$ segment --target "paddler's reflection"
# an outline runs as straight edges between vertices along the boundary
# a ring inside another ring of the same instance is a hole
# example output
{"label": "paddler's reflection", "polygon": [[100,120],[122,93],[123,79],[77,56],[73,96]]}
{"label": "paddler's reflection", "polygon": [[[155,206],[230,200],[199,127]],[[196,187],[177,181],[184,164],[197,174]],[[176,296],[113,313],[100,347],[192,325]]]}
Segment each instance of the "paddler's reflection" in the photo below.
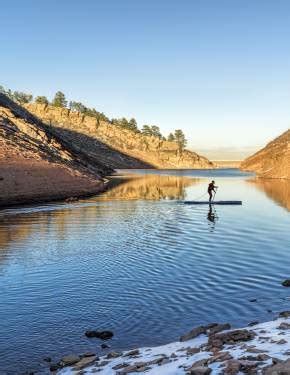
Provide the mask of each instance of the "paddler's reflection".
{"label": "paddler's reflection", "polygon": [[207,216],[207,220],[214,224],[215,224],[215,223],[218,219],[217,213],[213,205],[211,203],[209,206],[209,210]]}

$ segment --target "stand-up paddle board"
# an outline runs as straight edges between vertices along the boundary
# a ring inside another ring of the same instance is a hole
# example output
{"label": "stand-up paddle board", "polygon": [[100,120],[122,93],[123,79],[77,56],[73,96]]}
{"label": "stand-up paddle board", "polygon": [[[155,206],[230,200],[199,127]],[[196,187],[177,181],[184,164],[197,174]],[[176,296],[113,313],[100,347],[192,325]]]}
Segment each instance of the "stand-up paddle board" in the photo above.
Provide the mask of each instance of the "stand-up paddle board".
{"label": "stand-up paddle board", "polygon": [[219,205],[242,205],[242,201],[211,201],[213,202],[205,201],[186,201],[182,202],[185,204],[192,205],[204,204]]}

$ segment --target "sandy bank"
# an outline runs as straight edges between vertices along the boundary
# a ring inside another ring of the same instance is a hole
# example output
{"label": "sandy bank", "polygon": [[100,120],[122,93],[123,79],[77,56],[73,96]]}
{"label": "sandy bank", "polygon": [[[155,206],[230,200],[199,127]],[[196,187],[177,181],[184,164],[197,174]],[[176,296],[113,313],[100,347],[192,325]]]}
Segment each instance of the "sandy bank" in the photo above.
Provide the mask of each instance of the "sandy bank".
{"label": "sandy bank", "polygon": [[115,352],[110,352],[105,356],[98,358],[92,355],[76,358],[72,356],[65,359],[77,362],[72,366],[63,368],[57,372],[58,375],[79,374],[91,374],[96,373],[106,375],[119,375],[145,373],[149,375],[210,374],[289,374],[284,369],[290,369],[290,312],[283,312],[277,320],[259,324],[254,323],[250,326],[242,329],[229,330],[227,325],[212,325],[197,327],[182,337],[179,341],[162,346],[137,349],[121,353]]}
{"label": "sandy bank", "polygon": [[84,196],[97,193],[104,190],[104,183],[99,179],[94,179],[72,170],[56,163],[52,163],[45,160],[17,159],[0,161],[0,207],[21,204],[30,204],[49,201],[65,199],[71,197]]}

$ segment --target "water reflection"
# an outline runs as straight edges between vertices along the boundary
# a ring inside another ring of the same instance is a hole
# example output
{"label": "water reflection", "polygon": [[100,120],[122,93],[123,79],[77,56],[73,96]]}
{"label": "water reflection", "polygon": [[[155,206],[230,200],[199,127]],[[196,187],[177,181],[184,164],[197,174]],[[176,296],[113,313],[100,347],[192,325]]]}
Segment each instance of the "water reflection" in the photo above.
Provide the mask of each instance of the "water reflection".
{"label": "water reflection", "polygon": [[207,215],[207,219],[209,223],[209,227],[211,232],[213,232],[215,228],[215,224],[218,219],[217,210],[216,212],[215,206],[210,204],[209,206],[209,210]]}
{"label": "water reflection", "polygon": [[[281,311],[289,309],[288,291],[281,287],[281,278],[287,277],[290,262],[289,243],[289,216],[273,200],[289,205],[289,191],[286,182],[275,180],[247,182],[245,177],[233,177],[231,172],[214,171],[220,173],[218,199],[243,200],[243,206],[225,206],[183,205],[174,200],[195,200],[204,193],[212,176],[201,176],[192,171],[192,176],[168,175],[156,170],[155,175],[117,177],[111,178],[108,191],[102,195],[72,203],[56,203],[0,211],[0,283],[1,287],[0,310],[0,373],[22,373],[47,355],[57,360],[59,356],[74,352],[98,351],[95,341],[86,340],[84,331],[93,327],[113,330],[116,334],[111,344],[112,350],[117,351],[140,346],[156,345],[172,341],[194,326],[216,321],[230,321],[237,326],[243,326],[254,319],[265,320],[273,317],[266,311],[274,308]],[[260,301],[254,304],[248,301],[256,297]],[[266,195],[256,189],[266,191]]]}
{"label": "water reflection", "polygon": [[[93,198],[71,204],[60,203],[37,207],[36,205],[35,210],[29,208],[16,208],[17,215],[13,215],[13,208],[10,215],[5,215],[6,211],[0,211],[0,262],[6,258],[7,254],[4,250],[11,244],[16,246],[30,239],[35,232],[42,238],[49,240],[51,231],[58,241],[64,241],[73,229],[75,236],[82,232],[86,223],[93,223],[100,220],[105,221],[118,214],[118,208],[114,211],[97,203],[100,201],[121,200],[136,200],[136,204],[132,202],[131,208],[132,212],[138,208],[137,200],[159,200],[163,199],[172,200],[178,199],[182,200],[186,198],[186,188],[198,183],[199,179],[177,176],[147,175],[140,177],[136,176],[132,177],[121,178],[114,177],[110,180],[107,191],[103,194]],[[126,213],[122,211],[120,214],[120,220],[125,220]]]}
{"label": "water reflection", "polygon": [[276,203],[290,211],[290,180],[274,179],[263,179],[257,178],[255,179],[251,179],[247,182],[254,184],[256,188],[263,191],[268,197],[276,202]]}
{"label": "water reflection", "polygon": [[[185,199],[185,192],[186,188],[199,182],[200,179],[180,176],[158,175],[149,175],[141,176],[135,175],[127,177],[126,181],[124,183],[124,179],[116,177],[111,179],[109,186],[109,190],[100,197],[103,199],[113,199],[132,200],[136,199],[155,200],[165,199],[172,200],[178,199],[182,200]],[[117,180],[117,186],[115,186]]]}

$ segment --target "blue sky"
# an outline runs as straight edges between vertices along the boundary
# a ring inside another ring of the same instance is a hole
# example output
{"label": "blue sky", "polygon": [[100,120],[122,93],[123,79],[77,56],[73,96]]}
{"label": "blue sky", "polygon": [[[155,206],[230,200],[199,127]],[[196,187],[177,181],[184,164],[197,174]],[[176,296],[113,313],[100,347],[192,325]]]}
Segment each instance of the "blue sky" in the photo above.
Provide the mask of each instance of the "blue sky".
{"label": "blue sky", "polygon": [[0,84],[13,89],[51,97],[58,90],[62,90],[69,99],[77,100],[94,107],[112,117],[135,117],[140,125],[146,123],[159,125],[163,133],[167,134],[175,128],[182,128],[186,133],[190,147],[212,157],[238,157],[255,150],[290,127],[290,0],[175,0],[145,0],[81,0],[53,0],[43,2],[31,0],[15,0],[1,4],[0,62],[1,76]]}

